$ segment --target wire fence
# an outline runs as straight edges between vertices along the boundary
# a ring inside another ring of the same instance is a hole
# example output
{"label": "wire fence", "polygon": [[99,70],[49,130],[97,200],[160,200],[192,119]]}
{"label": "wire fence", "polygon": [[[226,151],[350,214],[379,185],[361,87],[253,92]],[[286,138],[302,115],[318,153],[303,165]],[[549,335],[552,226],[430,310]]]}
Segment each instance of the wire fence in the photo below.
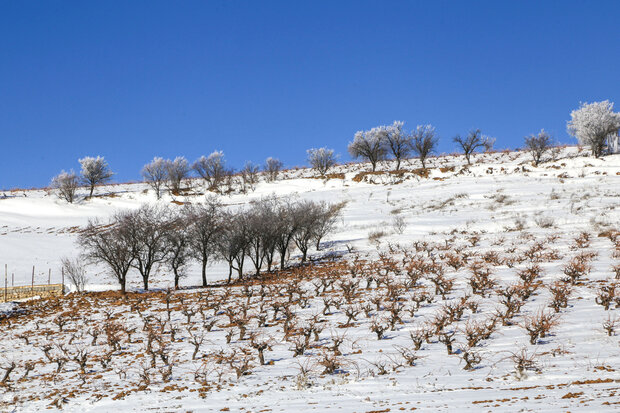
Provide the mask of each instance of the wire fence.
{"label": "wire fence", "polygon": [[48,270],[47,284],[35,284],[35,268],[33,265],[31,283],[30,285],[15,286],[13,274],[11,276],[11,286],[8,285],[8,267],[5,263],[4,285],[0,293],[0,302],[7,302],[31,298],[35,297],[46,298],[63,295],[65,291],[64,284],[64,270],[62,273],[62,283],[51,283],[51,269]]}

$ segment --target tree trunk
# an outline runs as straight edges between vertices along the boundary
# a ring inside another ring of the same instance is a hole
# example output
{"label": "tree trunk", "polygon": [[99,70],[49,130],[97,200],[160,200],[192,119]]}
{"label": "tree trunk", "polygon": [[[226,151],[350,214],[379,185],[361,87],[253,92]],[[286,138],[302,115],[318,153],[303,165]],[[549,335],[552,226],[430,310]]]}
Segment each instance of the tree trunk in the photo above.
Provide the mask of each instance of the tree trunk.
{"label": "tree trunk", "polygon": [[286,251],[282,252],[280,252],[280,268],[282,271],[285,267],[286,261]]}
{"label": "tree trunk", "polygon": [[89,198],[92,198],[93,193],[94,189],[94,184],[91,184],[90,189]]}
{"label": "tree trunk", "polygon": [[174,286],[175,290],[178,290],[179,288],[179,278],[178,271],[175,267],[173,270],[174,274]]}
{"label": "tree trunk", "polygon": [[207,261],[206,259],[203,259],[202,264],[202,273],[201,271],[202,277],[202,285],[203,287],[207,287],[206,271]]}

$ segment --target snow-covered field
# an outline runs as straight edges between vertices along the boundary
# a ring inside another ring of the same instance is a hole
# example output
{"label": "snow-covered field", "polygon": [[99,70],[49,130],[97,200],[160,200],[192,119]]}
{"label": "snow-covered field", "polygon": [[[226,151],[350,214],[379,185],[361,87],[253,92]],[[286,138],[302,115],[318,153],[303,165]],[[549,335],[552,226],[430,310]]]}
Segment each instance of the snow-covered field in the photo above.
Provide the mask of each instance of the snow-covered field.
{"label": "snow-covered field", "polygon": [[[617,333],[603,328],[619,316],[620,292],[610,292],[620,274],[620,202],[620,154],[596,159],[572,146],[556,153],[557,158],[533,167],[526,152],[479,153],[469,168],[460,156],[433,157],[427,177],[415,159],[404,163],[405,173],[361,174],[369,165],[343,165],[330,172],[345,175],[324,181],[307,169],[286,171],[278,182],[260,182],[254,192],[221,196],[222,203],[234,207],[268,195],[347,203],[337,228],[314,258],[330,257],[309,266],[245,285],[183,290],[168,297],[162,290],[171,286],[173,279],[163,268],[151,279],[152,293],[140,293],[140,275],[131,273],[129,285],[137,292],[124,300],[109,292],[15,305],[3,304],[0,310],[15,316],[1,321],[0,378],[13,361],[16,366],[0,389],[0,411],[37,411],[50,407],[73,411],[258,411],[333,410],[350,412],[470,409],[474,411],[615,411],[620,403],[620,344]],[[30,284],[33,265],[37,283],[60,281],[60,258],[79,254],[75,244],[78,228],[94,217],[104,218],[121,208],[134,208],[156,199],[144,183],[102,186],[94,199],[70,205],[41,190],[0,193],[0,262],[19,285]],[[102,268],[90,267],[87,288],[93,292],[118,288]],[[549,332],[532,340],[526,329],[539,314],[550,316]],[[204,202],[204,191],[195,180],[194,195],[162,198],[165,203]],[[208,269],[212,283],[225,279],[228,268],[217,263]],[[181,284],[188,287],[200,284],[200,271],[195,265]],[[608,310],[603,307],[604,291],[611,299]],[[258,358],[260,344],[264,346],[264,366]],[[561,301],[561,288],[568,289],[566,304]],[[557,311],[551,307],[556,290]],[[517,367],[520,356],[525,368]]]}

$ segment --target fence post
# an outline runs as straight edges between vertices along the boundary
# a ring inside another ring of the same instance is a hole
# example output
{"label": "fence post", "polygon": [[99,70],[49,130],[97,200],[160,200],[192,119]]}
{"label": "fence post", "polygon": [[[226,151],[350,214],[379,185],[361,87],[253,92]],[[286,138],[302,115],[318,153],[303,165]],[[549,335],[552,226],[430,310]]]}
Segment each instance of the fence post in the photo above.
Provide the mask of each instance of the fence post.
{"label": "fence post", "polygon": [[8,271],[7,264],[5,264],[5,269],[4,286],[4,302],[8,301],[7,300],[7,293]]}
{"label": "fence post", "polygon": [[62,281],[62,295],[64,295],[64,267],[61,267]]}
{"label": "fence post", "polygon": [[31,284],[31,293],[35,292],[34,291],[34,280],[35,270],[35,266],[33,265],[32,273]]}
{"label": "fence post", "polygon": [[48,285],[52,284],[51,283],[51,268],[49,268],[48,273]]}

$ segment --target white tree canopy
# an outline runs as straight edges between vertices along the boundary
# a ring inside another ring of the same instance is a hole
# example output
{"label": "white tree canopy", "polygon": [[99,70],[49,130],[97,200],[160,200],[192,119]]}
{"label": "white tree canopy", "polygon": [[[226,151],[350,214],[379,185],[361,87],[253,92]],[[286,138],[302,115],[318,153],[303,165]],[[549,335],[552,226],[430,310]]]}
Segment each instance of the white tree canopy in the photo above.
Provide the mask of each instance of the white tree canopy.
{"label": "white tree canopy", "polygon": [[104,158],[100,156],[95,157],[85,157],[78,160],[81,165],[81,171],[82,179],[85,184],[89,185],[90,189],[89,197],[92,197],[93,192],[95,185],[101,184],[109,181],[113,174],[109,169],[108,165]]}
{"label": "white tree canopy", "polygon": [[580,108],[571,112],[571,119],[567,124],[568,133],[576,137],[580,144],[590,146],[592,153],[595,157],[601,156],[606,144],[613,141],[617,142],[617,135],[620,128],[620,113],[613,112],[613,103],[606,100],[605,101],[589,103],[582,103]]}

